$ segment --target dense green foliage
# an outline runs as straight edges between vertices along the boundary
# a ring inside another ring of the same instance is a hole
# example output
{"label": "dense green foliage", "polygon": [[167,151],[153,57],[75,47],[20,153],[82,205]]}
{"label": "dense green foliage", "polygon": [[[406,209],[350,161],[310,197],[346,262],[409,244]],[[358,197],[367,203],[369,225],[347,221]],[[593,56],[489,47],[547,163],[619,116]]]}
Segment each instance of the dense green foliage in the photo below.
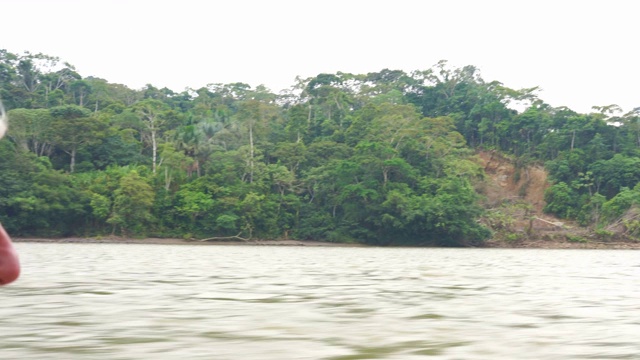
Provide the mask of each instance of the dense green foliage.
{"label": "dense green foliage", "polygon": [[[638,112],[617,116],[614,107],[603,107],[590,114],[579,114],[567,108],[552,108],[536,97],[536,89],[512,90],[497,82],[486,83],[473,66],[450,70],[444,61],[428,70],[409,73],[390,69],[362,75],[339,73],[298,80],[290,90],[276,95],[261,86],[254,89],[244,83],[214,84],[178,93],[148,85],[139,91],[92,77],[83,78],[68,64],[42,54],[13,54],[0,49],[0,97],[9,111],[10,128],[6,139],[0,141],[0,221],[15,235],[57,236],[119,234],[130,236],[289,238],[390,245],[432,245],[455,246],[479,245],[491,234],[476,221],[482,212],[473,184],[485,175],[473,157],[473,148],[494,149],[513,154],[523,163],[545,161],[555,183],[547,192],[547,211],[588,224],[614,220],[635,206],[640,196],[640,117]],[[529,105],[521,113],[508,107],[519,100]]]}

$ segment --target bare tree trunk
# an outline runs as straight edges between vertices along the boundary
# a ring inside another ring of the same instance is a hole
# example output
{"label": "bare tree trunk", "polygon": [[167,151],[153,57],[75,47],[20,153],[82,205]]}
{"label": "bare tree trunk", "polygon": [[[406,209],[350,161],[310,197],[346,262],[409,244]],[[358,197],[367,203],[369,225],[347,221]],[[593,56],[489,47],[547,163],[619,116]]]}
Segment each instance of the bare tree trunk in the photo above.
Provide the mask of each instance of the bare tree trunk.
{"label": "bare tree trunk", "polygon": [[151,130],[152,150],[152,171],[154,175],[156,172],[157,152],[156,133],[155,128]]}
{"label": "bare tree trunk", "polygon": [[70,167],[70,172],[73,173],[74,171],[75,166],[76,150],[74,147],[69,153],[71,158]]}
{"label": "bare tree trunk", "polygon": [[253,182],[254,168],[254,152],[253,131],[253,126],[249,126],[250,147],[250,175],[249,182],[251,183]]}

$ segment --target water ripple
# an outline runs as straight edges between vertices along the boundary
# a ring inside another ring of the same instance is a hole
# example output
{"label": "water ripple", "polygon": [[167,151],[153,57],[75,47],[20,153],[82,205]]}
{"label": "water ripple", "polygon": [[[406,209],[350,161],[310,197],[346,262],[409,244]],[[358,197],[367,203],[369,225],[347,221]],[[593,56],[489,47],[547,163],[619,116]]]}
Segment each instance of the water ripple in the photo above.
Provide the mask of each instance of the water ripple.
{"label": "water ripple", "polygon": [[0,289],[0,359],[311,359],[338,360],[361,359],[637,359],[640,349],[637,334],[640,329],[640,285],[635,281],[640,275],[636,251],[595,251],[456,249],[415,249],[195,246],[172,246],[93,244],[22,244],[17,244],[24,266],[23,276],[16,284]]}

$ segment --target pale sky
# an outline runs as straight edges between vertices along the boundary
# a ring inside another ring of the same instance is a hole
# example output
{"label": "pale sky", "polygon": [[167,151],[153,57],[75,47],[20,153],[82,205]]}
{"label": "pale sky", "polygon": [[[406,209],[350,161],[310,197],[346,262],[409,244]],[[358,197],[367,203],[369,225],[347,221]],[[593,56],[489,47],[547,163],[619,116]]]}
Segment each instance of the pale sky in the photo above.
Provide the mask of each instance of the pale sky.
{"label": "pale sky", "polygon": [[510,88],[541,87],[540,97],[553,106],[567,106],[579,112],[589,112],[593,105],[619,104],[625,112],[639,106],[640,58],[638,46],[640,2],[629,0],[572,1],[566,0],[441,0],[437,1],[275,0],[109,0],[0,0],[1,22],[0,47],[15,53],[26,51],[56,56],[74,65],[83,77],[94,76],[137,89],[149,83],[157,87],[167,87],[178,92],[212,83],[244,82],[254,86],[263,84],[275,92],[294,85],[295,76],[307,77],[339,71],[360,74],[384,69],[425,70],[444,59],[454,66],[476,65],[486,81],[498,80]]}

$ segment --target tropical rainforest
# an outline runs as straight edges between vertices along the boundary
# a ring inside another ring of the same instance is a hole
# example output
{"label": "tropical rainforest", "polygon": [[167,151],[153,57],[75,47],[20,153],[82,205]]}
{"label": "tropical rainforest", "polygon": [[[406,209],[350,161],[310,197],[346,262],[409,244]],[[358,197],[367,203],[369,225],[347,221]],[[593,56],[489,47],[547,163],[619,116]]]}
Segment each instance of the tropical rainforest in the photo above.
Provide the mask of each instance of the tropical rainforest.
{"label": "tropical rainforest", "polygon": [[427,70],[408,72],[387,69],[367,74],[334,73],[296,79],[290,89],[276,94],[263,86],[252,87],[244,83],[214,84],[178,93],[149,84],[139,90],[98,78],[81,76],[72,65],[52,56],[25,52],[19,55],[0,49],[0,96],[9,117],[9,133],[0,143],[0,221],[13,235],[51,237],[77,236],[176,237],[190,239],[291,239],[379,245],[481,246],[496,231],[486,219],[496,219],[497,215],[481,205],[481,183],[487,174],[475,155],[479,151],[498,152],[509,158],[518,170],[534,164],[546,167],[552,185],[545,191],[545,213],[606,233],[607,225],[620,222],[631,239],[640,235],[637,206],[640,201],[640,108],[625,114],[615,105],[595,106],[590,114],[578,113],[566,107],[552,107],[537,96],[538,89],[512,89],[497,81],[485,82],[475,66],[452,68],[443,60]]}

